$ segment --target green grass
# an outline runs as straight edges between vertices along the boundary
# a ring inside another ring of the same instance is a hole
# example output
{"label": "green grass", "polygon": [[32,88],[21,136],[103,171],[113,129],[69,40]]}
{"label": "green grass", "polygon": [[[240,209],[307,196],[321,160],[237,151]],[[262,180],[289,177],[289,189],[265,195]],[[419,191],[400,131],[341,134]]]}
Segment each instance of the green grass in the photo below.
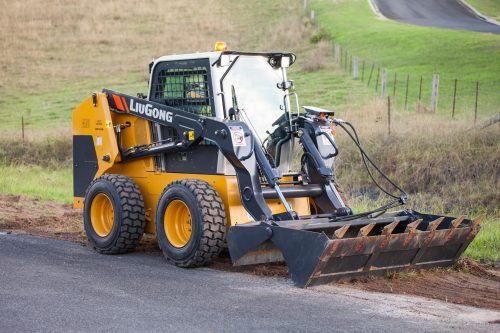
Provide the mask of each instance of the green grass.
{"label": "green grass", "polygon": [[479,113],[486,116],[497,113],[500,100],[500,35],[416,26],[389,20],[382,20],[375,15],[366,0],[342,0],[333,2],[324,0],[313,0],[311,6],[316,12],[318,26],[331,34],[333,39],[348,51],[348,57],[355,55],[366,61],[365,77],[369,76],[371,64],[376,64],[371,85],[374,85],[378,66],[388,68],[388,92],[392,94],[393,89],[394,73],[398,73],[397,87],[398,105],[401,106],[406,85],[406,75],[410,74],[409,92],[411,105],[417,100],[420,76],[423,80],[423,102],[429,105],[432,79],[432,74],[436,73],[440,74],[440,90],[438,112],[449,114],[452,104],[454,80],[459,79],[458,90],[457,113],[465,113],[470,117],[474,108],[475,82],[480,81]]}
{"label": "green grass", "polygon": [[487,218],[481,224],[481,230],[464,254],[464,256],[482,261],[493,262],[500,262],[500,219]]}
{"label": "green grass", "polygon": [[497,0],[465,0],[482,14],[492,18],[496,20],[500,20],[500,2]]}
{"label": "green grass", "polygon": [[353,80],[342,71],[334,68],[332,59],[330,59],[326,67],[316,71],[307,72],[302,70],[298,67],[292,68],[289,74],[289,78],[293,80],[296,89],[299,96],[300,105],[311,105],[336,111],[345,112],[365,105],[373,100],[373,96],[370,90],[364,84],[359,81]]}
{"label": "green grass", "polygon": [[27,197],[54,201],[64,203],[71,203],[73,199],[72,171],[69,167],[56,170],[51,170],[38,166],[0,166],[0,186],[2,193],[9,194],[23,195]]}
{"label": "green grass", "polygon": [[41,90],[33,92],[30,94],[20,94],[17,92],[0,96],[0,117],[2,120],[0,128],[10,131],[21,133],[21,117],[23,117],[27,136],[29,136],[29,130],[41,131],[51,134],[55,134],[58,129],[65,128],[69,131],[71,130],[71,115],[74,108],[75,108],[94,91],[99,91],[103,88],[107,88],[134,95],[140,92],[147,94],[148,86],[147,82],[144,78],[147,72],[142,73],[130,73],[126,75],[107,77],[100,80],[77,80],[73,82],[67,82],[59,83],[57,88],[49,90]]}

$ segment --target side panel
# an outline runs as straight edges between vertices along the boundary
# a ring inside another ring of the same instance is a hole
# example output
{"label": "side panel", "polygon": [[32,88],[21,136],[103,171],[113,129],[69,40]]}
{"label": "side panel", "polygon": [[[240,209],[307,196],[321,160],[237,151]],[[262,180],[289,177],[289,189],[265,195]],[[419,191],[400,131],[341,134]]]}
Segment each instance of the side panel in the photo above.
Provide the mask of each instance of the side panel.
{"label": "side panel", "polygon": [[[106,96],[102,93],[96,93],[94,97],[90,96],[73,111],[72,124],[75,147],[73,152],[74,164],[74,187],[74,208],[83,208],[83,198],[86,188],[93,179],[102,175],[119,159],[119,154],[111,116]],[[105,154],[109,157],[104,159]]]}
{"label": "side panel", "polygon": [[98,163],[94,145],[93,137],[90,135],[73,135],[73,177],[74,197],[84,197],[87,187],[93,179],[98,169]]}

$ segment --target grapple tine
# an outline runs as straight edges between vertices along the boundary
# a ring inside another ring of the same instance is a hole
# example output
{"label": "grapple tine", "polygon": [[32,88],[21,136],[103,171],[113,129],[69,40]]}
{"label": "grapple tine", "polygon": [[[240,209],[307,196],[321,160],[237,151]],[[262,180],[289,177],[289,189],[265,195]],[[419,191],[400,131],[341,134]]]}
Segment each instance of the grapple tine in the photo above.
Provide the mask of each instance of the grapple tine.
{"label": "grapple tine", "polygon": [[405,233],[415,233],[415,232],[420,224],[423,220],[422,219],[418,219],[413,222],[408,224],[405,230]]}
{"label": "grapple tine", "polygon": [[461,224],[465,218],[467,216],[463,215],[461,216],[460,216],[455,219],[451,222],[451,228],[454,229],[458,228]]}
{"label": "grapple tine", "polygon": [[276,224],[257,222],[234,226],[230,230],[227,238],[232,261],[242,265],[257,263],[285,261],[291,278],[297,286],[304,287],[371,275],[380,275],[403,270],[450,266],[459,258],[481,228],[479,223],[484,216],[480,216],[472,220],[463,216],[455,217],[420,213],[413,211],[389,212],[377,217],[351,219],[348,223],[319,217],[315,220],[308,219],[276,222]]}
{"label": "grapple tine", "polygon": [[485,214],[482,214],[473,219],[471,224],[471,228],[473,228],[477,227],[485,216]]}
{"label": "grapple tine", "polygon": [[339,239],[343,238],[347,231],[348,231],[349,227],[349,225],[345,225],[340,228],[336,230],[335,230],[334,234],[337,239]]}
{"label": "grapple tine", "polygon": [[396,228],[400,221],[399,220],[395,220],[395,221],[384,227],[382,233],[384,235],[391,235],[395,228]]}
{"label": "grapple tine", "polygon": [[446,218],[444,217],[440,217],[435,220],[428,223],[427,231],[435,231],[443,221]]}
{"label": "grapple tine", "polygon": [[358,233],[357,237],[364,237],[368,236],[368,235],[376,224],[375,223],[371,223],[367,225],[366,226],[361,228]]}

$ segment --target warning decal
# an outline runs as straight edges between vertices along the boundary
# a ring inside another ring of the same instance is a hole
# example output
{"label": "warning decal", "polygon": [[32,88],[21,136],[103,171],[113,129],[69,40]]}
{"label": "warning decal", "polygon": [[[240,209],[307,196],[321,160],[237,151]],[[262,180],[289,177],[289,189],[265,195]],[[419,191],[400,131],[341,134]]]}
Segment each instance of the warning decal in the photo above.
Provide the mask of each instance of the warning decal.
{"label": "warning decal", "polygon": [[234,146],[247,146],[243,128],[240,126],[228,126],[230,130],[232,142]]}

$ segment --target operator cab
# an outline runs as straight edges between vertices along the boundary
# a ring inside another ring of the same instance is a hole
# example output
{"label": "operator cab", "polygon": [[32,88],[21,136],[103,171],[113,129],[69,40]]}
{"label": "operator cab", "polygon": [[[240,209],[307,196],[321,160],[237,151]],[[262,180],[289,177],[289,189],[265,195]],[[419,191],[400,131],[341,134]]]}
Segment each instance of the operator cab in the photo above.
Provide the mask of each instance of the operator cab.
{"label": "operator cab", "polygon": [[[293,91],[293,82],[287,80],[286,69],[294,63],[296,57],[291,53],[256,53],[229,51],[225,50],[223,45],[217,44],[217,51],[211,52],[165,56],[154,61],[150,66],[151,75],[148,99],[157,102],[203,116],[227,120],[243,121],[249,126],[262,146],[268,151],[283,174],[291,173],[294,142],[286,132],[291,125],[291,112],[290,99],[295,97],[294,113],[298,113],[298,102]],[[165,153],[155,159],[157,171],[172,172],[218,174],[234,174],[232,167],[213,144],[207,141],[203,141],[184,152]],[[151,129],[153,141],[165,142],[180,137],[173,128],[151,123]]]}

